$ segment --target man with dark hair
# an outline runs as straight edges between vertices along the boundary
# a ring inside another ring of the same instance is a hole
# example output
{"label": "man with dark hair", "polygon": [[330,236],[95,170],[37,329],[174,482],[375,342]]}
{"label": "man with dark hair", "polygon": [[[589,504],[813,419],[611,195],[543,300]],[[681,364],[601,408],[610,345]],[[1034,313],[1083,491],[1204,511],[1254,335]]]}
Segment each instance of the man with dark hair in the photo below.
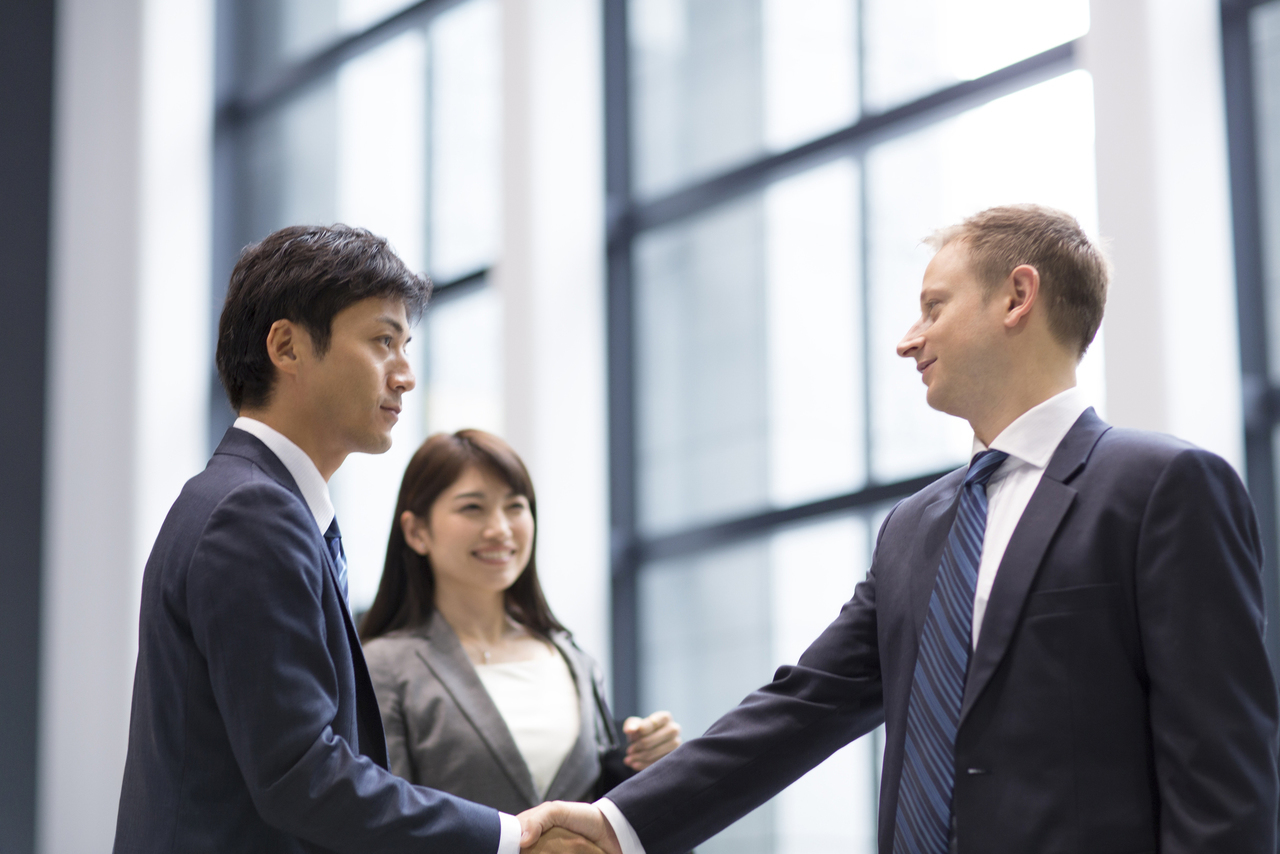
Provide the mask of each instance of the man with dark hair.
{"label": "man with dark hair", "polygon": [[468,854],[516,854],[520,828],[514,817],[439,792],[416,787],[389,773],[380,715],[347,602],[346,563],[326,483],[350,452],[386,452],[403,395],[415,386],[404,346],[428,295],[428,282],[408,271],[383,239],[342,226],[284,228],[245,250],[234,269],[219,327],[216,360],[222,382],[238,415],[204,471],[188,481],[161,528],[145,570],[129,744],[115,839],[115,852],[401,852],[446,851]]}
{"label": "man with dark hair", "polygon": [[836,619],[799,659],[696,738],[593,804],[552,803],[524,813],[525,843],[547,852],[566,850],[538,833],[553,825],[581,832],[612,854],[673,854],[695,846],[766,800],[841,747],[885,721],[886,735],[878,827],[880,854],[1000,854],[1010,852],[1160,852],[1164,854],[1275,854],[1278,809],[1276,689],[1263,642],[1262,552],[1252,505],[1237,475],[1223,459],[1170,436],[1107,426],[1075,391],[1077,363],[1102,322],[1108,265],[1071,216],[1031,205],[989,209],[933,237],[936,254],[923,275],[919,316],[897,349],[917,364],[932,407],[968,420],[975,433],[972,462],[896,505],[881,528],[869,573]]}

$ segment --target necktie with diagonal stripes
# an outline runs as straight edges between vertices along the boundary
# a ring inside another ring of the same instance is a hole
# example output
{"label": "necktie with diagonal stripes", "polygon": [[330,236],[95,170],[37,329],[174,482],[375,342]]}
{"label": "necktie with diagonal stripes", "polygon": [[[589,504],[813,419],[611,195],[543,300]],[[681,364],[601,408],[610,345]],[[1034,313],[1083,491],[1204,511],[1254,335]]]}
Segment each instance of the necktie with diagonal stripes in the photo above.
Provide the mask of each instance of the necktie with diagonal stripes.
{"label": "necktie with diagonal stripes", "polygon": [[955,742],[971,648],[974,595],[987,518],[986,484],[1008,455],[999,451],[985,451],[975,456],[966,475],[957,513],[943,552],[920,641],[908,707],[904,762],[896,812],[894,854],[947,854],[955,773]]}
{"label": "necktie with diagonal stripes", "polygon": [[348,580],[347,573],[347,563],[342,544],[340,531],[335,517],[326,531],[324,537],[335,565],[337,572],[339,588],[345,603],[349,606]]}

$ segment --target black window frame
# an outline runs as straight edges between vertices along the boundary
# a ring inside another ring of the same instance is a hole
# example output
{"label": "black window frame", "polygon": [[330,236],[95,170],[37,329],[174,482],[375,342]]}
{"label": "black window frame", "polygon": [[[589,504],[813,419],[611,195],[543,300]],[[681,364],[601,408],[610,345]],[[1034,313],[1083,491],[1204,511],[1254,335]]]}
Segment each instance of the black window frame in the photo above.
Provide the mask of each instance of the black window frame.
{"label": "black window frame", "polygon": [[1276,456],[1272,437],[1280,420],[1280,387],[1271,381],[1268,351],[1271,333],[1267,328],[1265,272],[1257,140],[1255,72],[1249,19],[1254,9],[1268,4],[1271,0],[1221,0],[1221,13],[1224,85],[1238,317],[1245,459],[1245,480],[1255,506],[1264,551],[1263,576],[1265,607],[1267,616],[1266,642],[1273,669],[1280,674],[1280,629],[1274,616],[1280,611],[1280,579],[1277,574],[1277,531]]}
{"label": "black window frame", "polygon": [[[767,535],[786,525],[841,513],[872,510],[878,505],[908,496],[947,473],[939,472],[887,483],[871,482],[863,489],[789,507],[764,510],[713,523],[693,525],[670,534],[647,536],[639,528],[637,513],[637,443],[633,256],[636,240],[647,231],[685,219],[829,161],[852,155],[860,161],[870,146],[930,126],[1008,94],[1064,74],[1079,67],[1080,39],[1069,41],[978,78],[948,86],[881,113],[865,112],[850,125],[789,149],[767,153],[714,174],[690,180],[653,198],[640,198],[633,190],[631,119],[631,60],[628,33],[628,0],[603,0],[606,228],[606,320],[610,495],[611,605],[612,675],[615,710],[620,715],[640,714],[640,687],[638,578],[646,561],[690,555],[723,545]],[[859,189],[865,211],[865,180]]]}
{"label": "black window frame", "polygon": [[[420,0],[366,27],[342,35],[308,55],[255,74],[243,74],[240,51],[243,32],[242,6],[255,0],[218,0],[216,14],[213,223],[212,340],[217,341],[217,325],[232,269],[243,246],[241,223],[242,211],[239,182],[246,149],[245,133],[257,120],[287,106],[294,99],[350,61],[377,48],[401,34],[415,28],[427,28],[432,20],[470,0]],[[432,285],[433,300],[456,297],[485,287],[490,280],[491,266],[484,266]],[[235,418],[215,373],[211,375],[209,429],[210,453]]]}

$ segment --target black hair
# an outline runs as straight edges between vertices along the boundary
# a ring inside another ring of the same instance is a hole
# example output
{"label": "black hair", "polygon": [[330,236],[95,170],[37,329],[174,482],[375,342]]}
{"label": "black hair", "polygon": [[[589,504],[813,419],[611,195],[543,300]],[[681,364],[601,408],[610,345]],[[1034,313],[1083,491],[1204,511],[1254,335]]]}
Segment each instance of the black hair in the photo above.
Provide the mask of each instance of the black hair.
{"label": "black hair", "polygon": [[216,357],[217,370],[233,410],[266,406],[274,386],[275,370],[265,347],[272,324],[281,319],[299,323],[310,334],[318,355],[324,356],[330,346],[333,317],[352,304],[371,297],[390,297],[402,300],[411,323],[419,319],[430,292],[430,282],[409,270],[385,239],[360,228],[339,224],[328,226],[290,226],[274,232],[258,243],[245,247],[233,269],[219,324]]}
{"label": "black hair", "polygon": [[[392,631],[422,624],[432,615],[435,605],[435,577],[430,558],[414,551],[406,541],[400,519],[405,510],[426,521],[435,502],[472,465],[498,475],[516,494],[526,497],[536,526],[537,504],[530,475],[517,453],[500,437],[475,429],[465,429],[452,434],[440,433],[429,437],[413,456],[404,474],[392,523],[382,576],[373,604],[362,620],[358,631],[363,642]],[[507,615],[536,634],[547,636],[553,631],[565,631],[548,606],[537,575],[536,547],[522,573],[503,595]]]}

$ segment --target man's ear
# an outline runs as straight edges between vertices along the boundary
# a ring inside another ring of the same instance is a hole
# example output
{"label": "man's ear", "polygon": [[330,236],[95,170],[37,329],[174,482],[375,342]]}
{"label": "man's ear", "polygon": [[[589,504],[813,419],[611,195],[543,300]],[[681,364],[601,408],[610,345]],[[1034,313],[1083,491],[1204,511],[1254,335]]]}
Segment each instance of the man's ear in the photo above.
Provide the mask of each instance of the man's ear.
{"label": "man's ear", "polygon": [[1024,263],[1015,268],[1010,274],[1005,284],[1006,311],[1003,322],[1006,327],[1011,329],[1019,325],[1029,315],[1039,296],[1040,276],[1035,267]]}
{"label": "man's ear", "polygon": [[309,341],[300,340],[307,333],[291,321],[284,319],[274,321],[268,332],[266,344],[268,356],[276,368],[285,374],[296,374],[298,369],[300,347],[308,345]]}

